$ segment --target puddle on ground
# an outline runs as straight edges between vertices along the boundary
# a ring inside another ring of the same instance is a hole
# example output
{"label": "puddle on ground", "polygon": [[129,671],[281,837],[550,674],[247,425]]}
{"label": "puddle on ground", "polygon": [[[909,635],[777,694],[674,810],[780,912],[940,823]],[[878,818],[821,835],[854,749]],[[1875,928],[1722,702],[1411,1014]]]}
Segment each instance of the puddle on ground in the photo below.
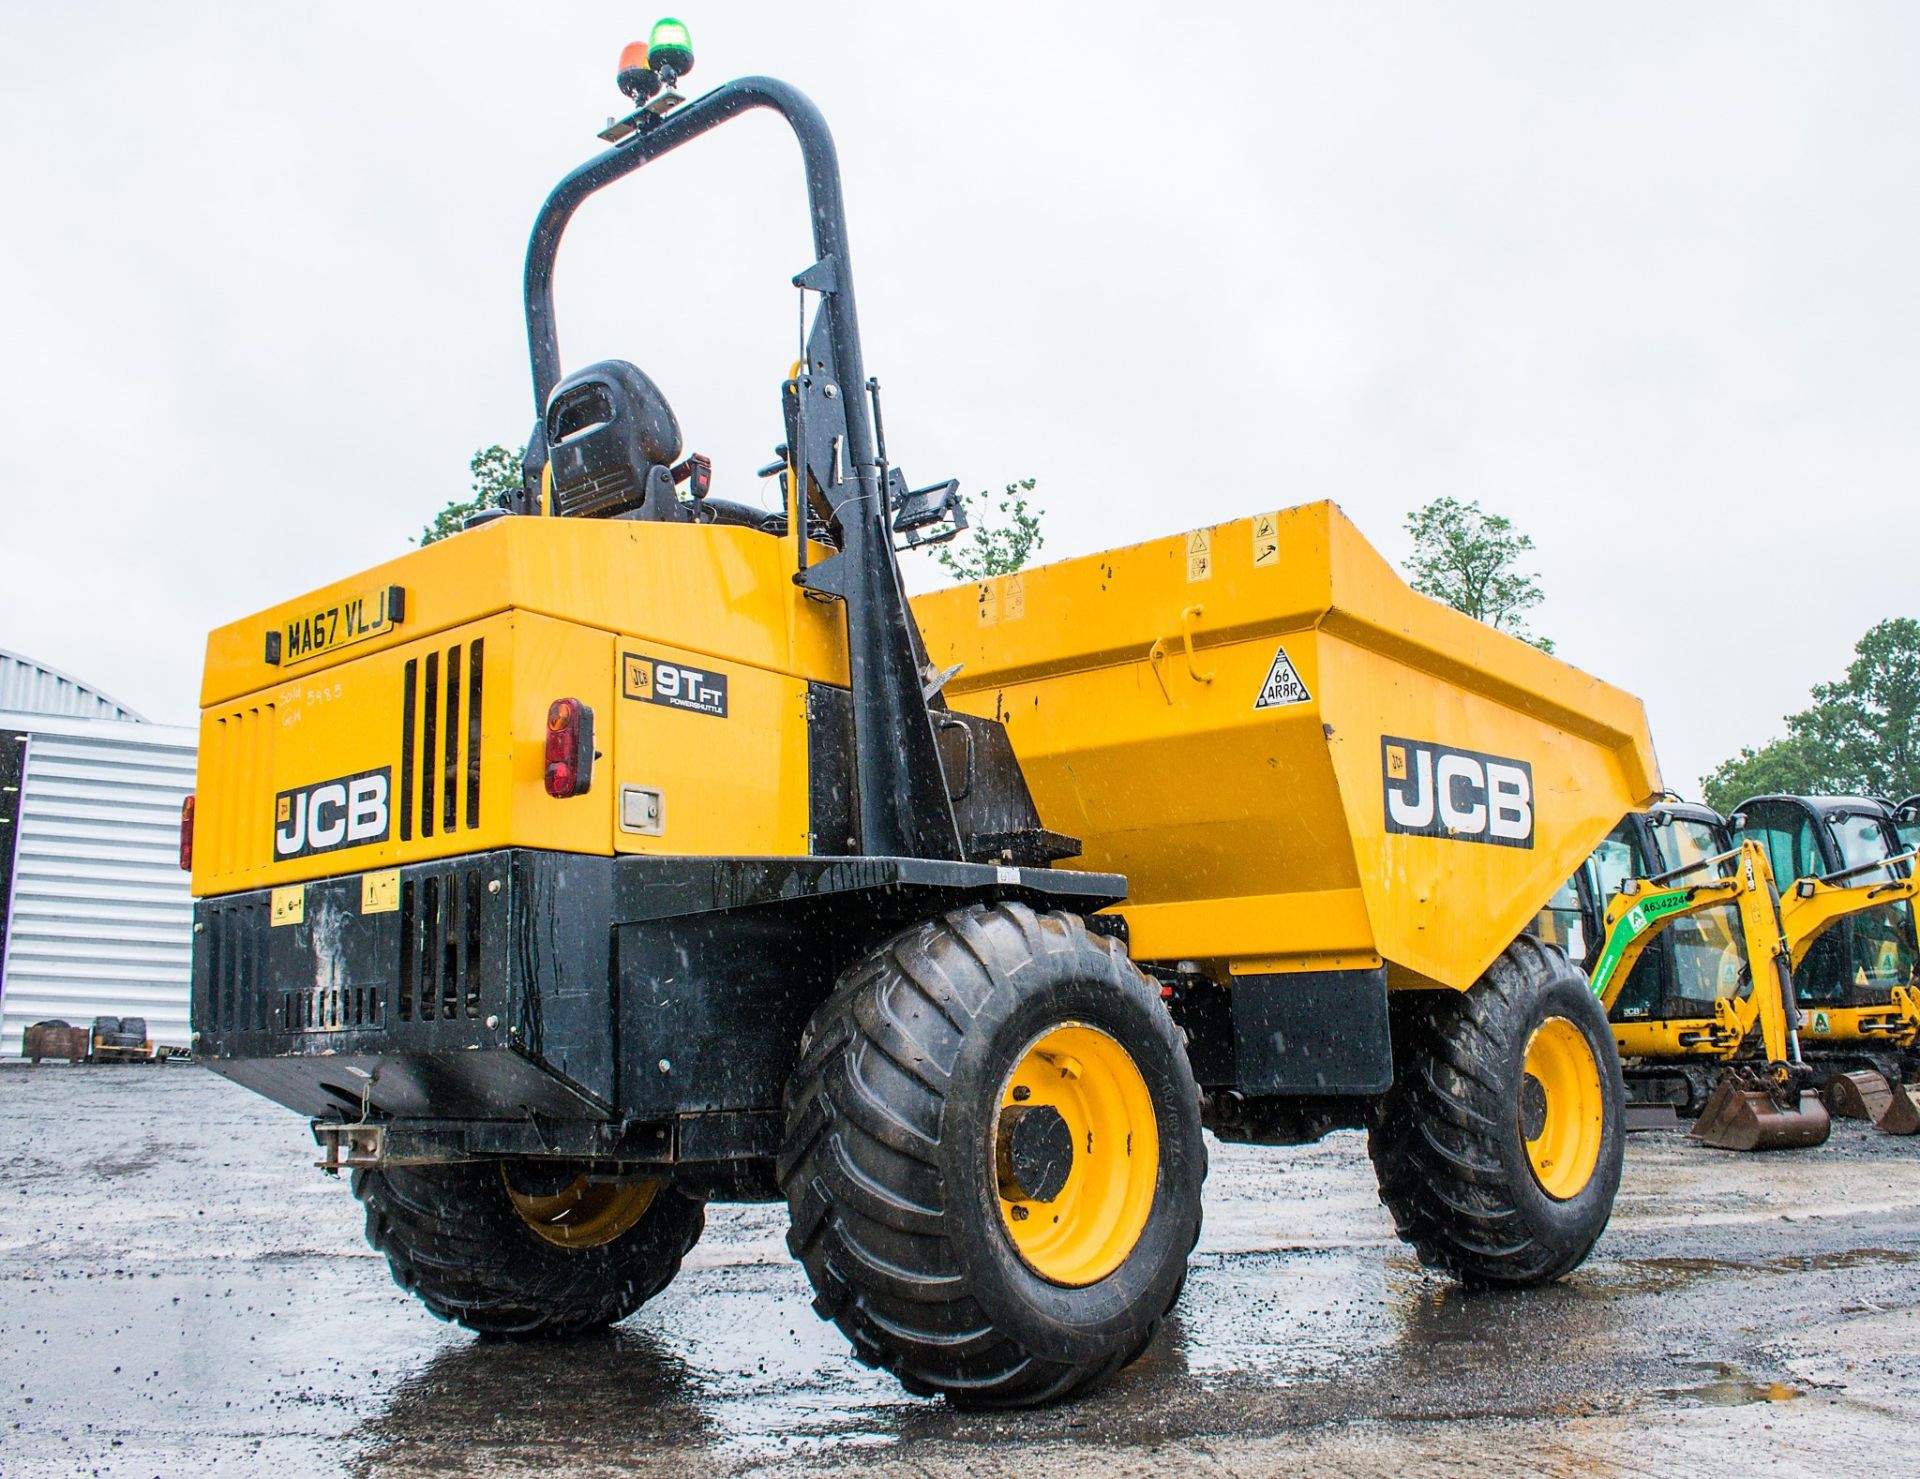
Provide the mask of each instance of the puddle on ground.
{"label": "puddle on ground", "polygon": [[1725,1276],[1751,1278],[1780,1273],[1825,1272],[1892,1265],[1901,1267],[1920,1260],[1920,1251],[1865,1248],[1806,1254],[1790,1254],[1759,1258],[1728,1256],[1669,1255],[1619,1259],[1587,1265],[1582,1280],[1592,1292],[1602,1294],[1658,1294],[1675,1290],[1702,1278]]}
{"label": "puddle on ground", "polygon": [[1662,1395],[1709,1406],[1732,1407],[1765,1402],[1777,1403],[1795,1400],[1805,1395],[1801,1389],[1779,1382],[1756,1380],[1734,1367],[1721,1363],[1697,1363],[1700,1369],[1714,1373],[1713,1379],[1695,1386],[1666,1389]]}
{"label": "puddle on ground", "polygon": [[1861,1248],[1832,1251],[1827,1253],[1790,1255],[1773,1260],[1770,1266],[1783,1271],[1828,1271],[1889,1264],[1904,1265],[1920,1260],[1920,1251]]}

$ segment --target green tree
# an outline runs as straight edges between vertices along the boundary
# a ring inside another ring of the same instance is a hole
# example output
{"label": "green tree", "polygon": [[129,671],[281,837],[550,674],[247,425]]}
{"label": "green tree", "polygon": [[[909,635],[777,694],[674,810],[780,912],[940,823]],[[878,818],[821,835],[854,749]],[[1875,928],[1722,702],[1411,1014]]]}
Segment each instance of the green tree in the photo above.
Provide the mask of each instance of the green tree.
{"label": "green tree", "polygon": [[1531,537],[1517,532],[1506,517],[1484,512],[1477,500],[1465,503],[1443,496],[1408,515],[1406,526],[1415,543],[1408,565],[1413,589],[1551,653],[1553,642],[1527,632],[1524,615],[1545,599],[1536,577],[1517,568],[1519,559],[1535,548]]}
{"label": "green tree", "polygon": [[1920,749],[1915,730],[1920,721],[1920,620],[1894,617],[1876,624],[1857,642],[1854,657],[1841,681],[1814,685],[1809,708],[1786,717],[1786,734],[1757,748],[1745,747],[1702,780],[1707,803],[1724,812],[1750,796],[1767,792],[1878,795],[1897,801],[1920,791]]}
{"label": "green tree", "polygon": [[1028,478],[1007,485],[990,512],[988,492],[964,498],[970,526],[962,537],[934,548],[935,557],[948,574],[958,582],[974,582],[1019,571],[1043,544],[1039,513],[1029,508],[1026,498],[1036,488],[1036,479]]}
{"label": "green tree", "polygon": [[1763,794],[1828,794],[1845,789],[1829,782],[1830,771],[1820,747],[1803,736],[1789,735],[1756,748],[1743,746],[1739,754],[1721,763],[1701,782],[1705,804],[1727,814],[1744,799]]}
{"label": "green tree", "polygon": [[482,510],[504,506],[508,495],[522,486],[521,462],[526,449],[514,450],[495,444],[476,451],[470,460],[472,495],[469,499],[452,501],[424,528],[417,544],[424,546],[461,531],[467,518]]}

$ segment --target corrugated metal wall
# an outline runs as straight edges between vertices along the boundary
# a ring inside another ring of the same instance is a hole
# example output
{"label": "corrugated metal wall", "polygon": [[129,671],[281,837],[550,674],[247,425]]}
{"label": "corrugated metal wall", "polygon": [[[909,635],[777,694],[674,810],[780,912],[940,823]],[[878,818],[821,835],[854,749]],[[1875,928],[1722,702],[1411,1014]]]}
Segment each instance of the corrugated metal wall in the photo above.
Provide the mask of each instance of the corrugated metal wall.
{"label": "corrugated metal wall", "polygon": [[0,648],[0,711],[137,721],[142,717],[109,697],[53,668]]}
{"label": "corrugated metal wall", "polygon": [[96,1015],[145,1016],[153,1041],[186,1046],[192,919],[187,877],[177,866],[180,800],[194,787],[196,735],[188,729],[125,721],[69,719],[0,712],[0,728],[29,732],[4,966],[0,966],[0,1053],[19,1055],[24,1027],[51,1017],[85,1026]]}

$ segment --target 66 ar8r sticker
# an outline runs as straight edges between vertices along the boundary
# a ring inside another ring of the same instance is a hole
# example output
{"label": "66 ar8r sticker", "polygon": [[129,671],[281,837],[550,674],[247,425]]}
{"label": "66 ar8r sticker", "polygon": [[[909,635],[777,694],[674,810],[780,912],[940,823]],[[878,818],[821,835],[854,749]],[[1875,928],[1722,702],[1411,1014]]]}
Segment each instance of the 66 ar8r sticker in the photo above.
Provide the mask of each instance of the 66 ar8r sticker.
{"label": "66 ar8r sticker", "polygon": [[622,687],[624,697],[722,718],[728,714],[728,680],[725,674],[641,654],[623,652]]}

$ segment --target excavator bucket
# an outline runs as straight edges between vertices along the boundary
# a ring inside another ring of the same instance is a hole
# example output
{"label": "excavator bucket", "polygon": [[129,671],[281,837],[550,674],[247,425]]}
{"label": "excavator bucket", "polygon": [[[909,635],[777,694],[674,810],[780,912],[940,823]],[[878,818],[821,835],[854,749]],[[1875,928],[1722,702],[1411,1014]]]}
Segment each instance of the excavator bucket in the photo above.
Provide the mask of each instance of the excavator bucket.
{"label": "excavator bucket", "polygon": [[1893,1083],[1872,1069],[1834,1075],[1827,1082],[1821,1095],[1831,1113],[1843,1118],[1868,1120],[1881,1132],[1896,1135],[1920,1134],[1920,1105],[1915,1102],[1906,1086]]}
{"label": "excavator bucket", "polygon": [[1783,1107],[1767,1085],[1745,1074],[1723,1074],[1690,1134],[1708,1146],[1735,1151],[1752,1151],[1820,1146],[1828,1139],[1831,1128],[1829,1113],[1818,1094],[1811,1090],[1795,1091],[1796,1107]]}

